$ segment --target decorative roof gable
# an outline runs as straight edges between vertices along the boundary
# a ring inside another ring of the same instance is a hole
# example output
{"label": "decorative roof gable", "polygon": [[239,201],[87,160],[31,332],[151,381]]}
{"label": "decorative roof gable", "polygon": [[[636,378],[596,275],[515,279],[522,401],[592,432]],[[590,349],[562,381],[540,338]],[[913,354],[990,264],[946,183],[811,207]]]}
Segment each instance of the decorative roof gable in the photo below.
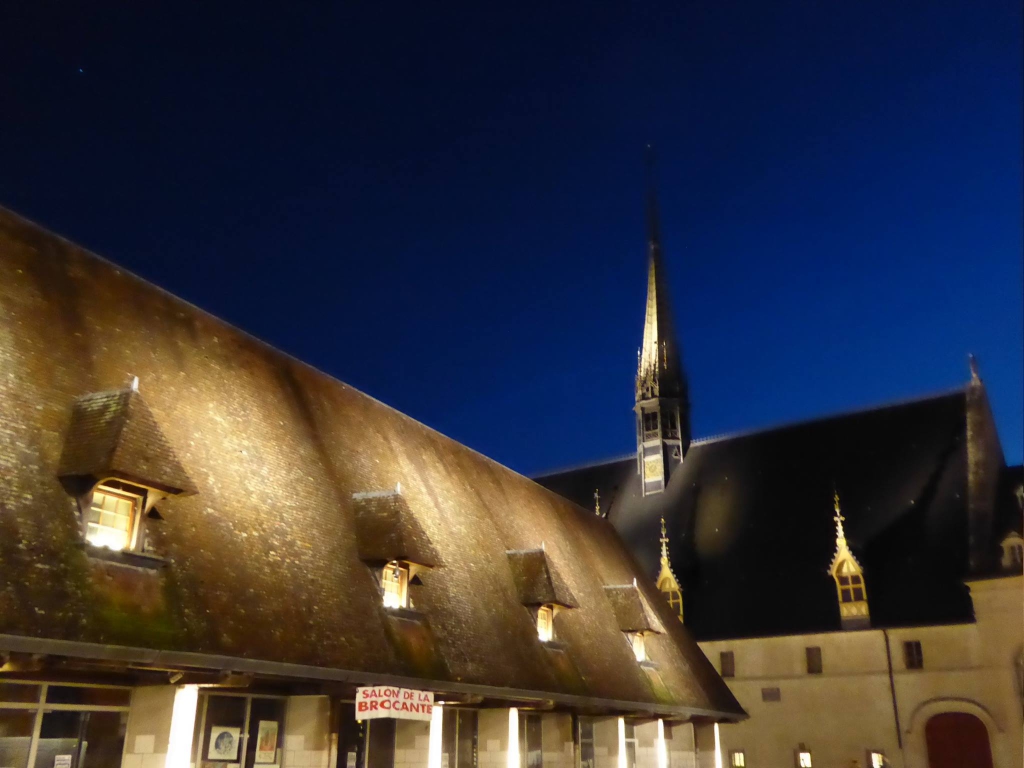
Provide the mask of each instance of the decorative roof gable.
{"label": "decorative roof gable", "polygon": [[355,525],[358,555],[365,563],[376,564],[398,560],[405,561],[428,567],[437,567],[441,563],[428,537],[421,527],[402,492],[400,483],[394,490],[352,494],[355,505]]}
{"label": "decorative roof gable", "polygon": [[145,401],[134,385],[127,389],[89,394],[77,399],[74,403],[58,471],[59,478],[69,492],[76,494],[88,491],[99,481],[111,477],[159,490],[171,495],[189,495],[197,493],[197,488],[189,477]]}
{"label": "decorative roof gable", "polygon": [[626,632],[647,632],[664,633],[665,628],[635,583],[630,584],[605,586],[604,590],[612,605],[620,630]]}
{"label": "decorative roof gable", "polygon": [[523,605],[531,606],[551,604],[574,609],[577,605],[576,599],[547,556],[546,551],[542,548],[531,550],[515,550],[506,552],[520,600]]}

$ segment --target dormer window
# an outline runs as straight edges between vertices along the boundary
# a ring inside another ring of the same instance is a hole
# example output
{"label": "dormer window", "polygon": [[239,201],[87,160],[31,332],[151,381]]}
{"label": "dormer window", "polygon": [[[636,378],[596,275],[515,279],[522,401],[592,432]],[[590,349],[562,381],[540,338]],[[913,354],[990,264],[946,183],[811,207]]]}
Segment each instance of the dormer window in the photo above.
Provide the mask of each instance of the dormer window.
{"label": "dormer window", "polygon": [[638,662],[642,662],[647,661],[647,655],[645,637],[644,632],[628,632],[626,634],[635,657]]}
{"label": "dormer window", "polygon": [[554,640],[554,627],[553,623],[554,613],[554,606],[549,604],[539,606],[537,610],[537,630],[539,639],[543,642],[549,642]]}
{"label": "dormer window", "polygon": [[659,618],[635,582],[631,584],[617,585],[606,585],[604,589],[617,620],[620,629],[623,633],[637,662],[649,662],[647,642],[647,635],[663,633],[665,629]]}
{"label": "dormer window", "polygon": [[84,532],[86,541],[94,546],[107,548],[113,550],[125,550],[131,548],[137,529],[138,514],[143,502],[142,494],[136,494],[100,484],[94,491],[84,518]]}
{"label": "dormer window", "polygon": [[539,549],[519,550],[510,550],[506,552],[513,583],[520,603],[526,609],[523,613],[533,619],[538,638],[543,643],[555,642],[554,618],[560,611],[576,608],[576,600],[551,560],[543,545]]}
{"label": "dormer window", "polygon": [[381,581],[383,597],[383,603],[386,608],[409,608],[409,591],[410,569],[408,564],[400,561],[390,561],[382,569]]}
{"label": "dormer window", "polygon": [[835,581],[839,606],[840,619],[843,629],[857,629],[870,626],[870,614],[863,570],[851,551],[845,534],[844,523],[846,519],[841,513],[838,493],[834,498],[836,532],[836,550],[829,571]]}

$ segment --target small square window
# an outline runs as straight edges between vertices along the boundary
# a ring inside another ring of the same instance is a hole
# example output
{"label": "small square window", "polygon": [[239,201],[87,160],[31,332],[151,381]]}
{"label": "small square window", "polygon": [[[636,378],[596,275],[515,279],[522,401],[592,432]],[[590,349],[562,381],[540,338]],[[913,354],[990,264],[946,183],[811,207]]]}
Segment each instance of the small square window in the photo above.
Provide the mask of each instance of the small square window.
{"label": "small square window", "polygon": [[806,647],[806,666],[808,674],[821,674],[823,669],[822,666],[822,655],[820,646]]}
{"label": "small square window", "polygon": [[813,768],[812,763],[811,752],[804,750],[802,750],[797,752],[797,764],[798,768]]}
{"label": "small square window", "polygon": [[546,642],[552,641],[554,637],[553,622],[554,611],[552,605],[541,605],[537,611],[537,626],[538,636],[541,641]]}
{"label": "small square window", "polygon": [[381,581],[383,592],[383,603],[386,608],[408,608],[408,597],[409,569],[408,565],[400,561],[391,561],[382,568]]}
{"label": "small square window", "polygon": [[720,653],[720,674],[723,678],[735,676],[735,663],[734,652],[730,651],[724,651]]}
{"label": "small square window", "polygon": [[777,687],[761,688],[762,702],[777,702],[781,701],[781,693],[780,688]]}
{"label": "small square window", "polygon": [[85,540],[94,546],[108,548],[112,550],[125,550],[131,547],[141,497],[136,495],[101,485],[94,490],[91,501],[85,515]]}
{"label": "small square window", "polygon": [[627,633],[629,641],[635,657],[638,662],[647,661],[646,646],[644,633],[640,632]]}
{"label": "small square window", "polygon": [[740,750],[735,750],[730,753],[730,766],[733,768],[746,768],[745,757],[744,751]]}
{"label": "small square window", "polygon": [[907,669],[923,669],[923,656],[922,647],[920,641],[905,641],[903,645],[904,649],[904,653],[905,665]]}

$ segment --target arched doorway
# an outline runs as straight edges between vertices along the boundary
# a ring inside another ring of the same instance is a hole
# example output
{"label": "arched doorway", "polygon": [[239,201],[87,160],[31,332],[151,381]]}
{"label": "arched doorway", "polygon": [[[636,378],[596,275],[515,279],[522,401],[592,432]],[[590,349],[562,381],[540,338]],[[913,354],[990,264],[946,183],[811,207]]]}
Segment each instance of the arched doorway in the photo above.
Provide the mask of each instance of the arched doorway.
{"label": "arched doorway", "polygon": [[963,712],[947,712],[934,715],[927,721],[925,729],[929,768],[993,768],[992,757],[987,729],[984,723],[976,716]]}

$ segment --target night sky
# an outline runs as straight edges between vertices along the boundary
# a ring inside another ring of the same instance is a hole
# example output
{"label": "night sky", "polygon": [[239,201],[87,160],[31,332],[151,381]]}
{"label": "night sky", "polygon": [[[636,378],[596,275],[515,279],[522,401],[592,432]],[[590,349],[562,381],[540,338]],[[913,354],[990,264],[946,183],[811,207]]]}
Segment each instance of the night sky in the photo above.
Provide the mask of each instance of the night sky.
{"label": "night sky", "polygon": [[789,2],[710,0],[564,3],[138,2],[18,2],[0,4],[0,202],[524,474],[632,452],[633,380],[645,306],[643,146],[657,146],[664,244],[698,436],[756,428],[946,390],[967,382],[967,352],[978,355],[1009,462],[1022,461],[1022,323],[1022,21],[1020,0]]}

